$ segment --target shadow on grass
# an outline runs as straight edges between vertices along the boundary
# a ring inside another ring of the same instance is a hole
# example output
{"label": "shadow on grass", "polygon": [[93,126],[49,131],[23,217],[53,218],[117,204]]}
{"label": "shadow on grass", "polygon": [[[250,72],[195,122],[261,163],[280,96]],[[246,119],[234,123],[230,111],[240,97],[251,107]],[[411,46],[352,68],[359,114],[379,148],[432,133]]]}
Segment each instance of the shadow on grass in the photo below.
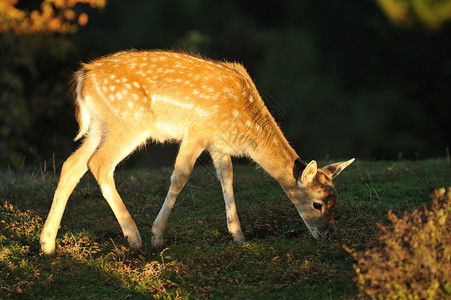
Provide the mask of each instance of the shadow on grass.
{"label": "shadow on grass", "polygon": [[43,218],[32,209],[22,210],[1,198],[0,209],[0,299],[21,299],[41,298],[54,299],[81,298],[96,299],[153,298],[153,295],[165,295],[169,297],[173,288],[178,286],[162,276],[163,271],[170,275],[170,265],[166,266],[155,260],[158,256],[143,256],[119,244],[126,241],[121,237],[117,239],[118,247],[112,238],[100,245],[96,242],[96,238],[93,233],[82,231],[75,233],[60,229],[56,256],[46,257],[40,252],[39,236],[43,223]]}

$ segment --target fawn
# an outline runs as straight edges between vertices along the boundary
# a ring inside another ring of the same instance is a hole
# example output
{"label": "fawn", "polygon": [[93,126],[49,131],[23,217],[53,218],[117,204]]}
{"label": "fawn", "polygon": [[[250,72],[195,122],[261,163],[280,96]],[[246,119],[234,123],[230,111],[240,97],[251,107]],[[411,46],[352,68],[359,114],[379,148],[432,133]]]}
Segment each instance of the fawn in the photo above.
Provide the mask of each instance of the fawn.
{"label": "fawn", "polygon": [[152,246],[159,249],[163,244],[163,234],[171,209],[190,176],[197,158],[205,149],[211,155],[222,189],[225,202],[228,229],[236,243],[244,240],[235,204],[232,185],[233,177],[231,156],[246,156],[253,160],[277,180],[294,205],[315,239],[329,236],[334,229],[332,212],[337,198],[332,179],[355,160],[340,162],[318,169],[315,161],[305,164],[288,143],[260,96],[251,78],[241,64],[215,61],[184,53],[160,51],[124,51],[98,59],[83,65],[74,77],[76,116],[80,131],[74,140],[84,138],[80,147],[64,162],[52,205],[40,238],[43,253],[49,255],[54,253],[57,232],[68,198],[80,179],[89,168],[99,185],[102,193],[116,216],[124,235],[132,248],[141,248],[142,242],[137,227],[116,190],[113,174],[116,165],[138,147],[150,139],[158,142],[173,141],[181,142],[166,199],[152,227]]}

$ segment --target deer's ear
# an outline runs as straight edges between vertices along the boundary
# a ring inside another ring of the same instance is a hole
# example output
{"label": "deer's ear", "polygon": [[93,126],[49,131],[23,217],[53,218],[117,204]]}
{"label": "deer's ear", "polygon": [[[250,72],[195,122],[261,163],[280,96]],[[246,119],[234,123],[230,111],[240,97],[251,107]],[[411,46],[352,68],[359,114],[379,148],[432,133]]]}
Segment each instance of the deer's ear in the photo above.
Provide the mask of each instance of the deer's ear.
{"label": "deer's ear", "polygon": [[317,165],[316,161],[312,160],[305,168],[302,172],[301,176],[297,179],[298,183],[303,184],[301,185],[305,186],[311,183],[316,175],[317,173]]}
{"label": "deer's ear", "polygon": [[308,165],[299,158],[297,158],[294,162],[293,170],[293,174],[294,178],[296,181],[300,180],[300,176],[306,167]]}
{"label": "deer's ear", "polygon": [[349,160],[348,161],[335,163],[324,167],[321,169],[328,177],[332,179],[339,175],[343,170],[353,162],[354,162],[355,158]]}

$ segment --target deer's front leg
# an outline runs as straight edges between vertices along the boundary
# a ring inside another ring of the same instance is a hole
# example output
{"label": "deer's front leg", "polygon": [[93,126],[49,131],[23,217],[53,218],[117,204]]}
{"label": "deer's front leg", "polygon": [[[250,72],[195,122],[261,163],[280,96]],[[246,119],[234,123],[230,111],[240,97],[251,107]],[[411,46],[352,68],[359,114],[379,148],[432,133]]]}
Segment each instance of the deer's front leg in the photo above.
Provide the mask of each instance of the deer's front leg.
{"label": "deer's front leg", "polygon": [[171,211],[175,203],[176,199],[188,180],[192,172],[193,167],[198,157],[202,152],[204,148],[197,143],[187,142],[183,141],[180,147],[179,153],[176,159],[175,167],[171,179],[171,184],[163,205],[152,227],[152,234],[153,234],[151,242],[153,248],[158,249],[162,248],[163,244],[163,234]]}
{"label": "deer's front leg", "polygon": [[235,243],[239,243],[245,239],[241,229],[240,223],[237,212],[234,198],[233,189],[233,168],[231,159],[229,155],[215,152],[210,152],[212,158],[217,172],[218,177],[221,183],[225,203],[227,222],[228,229],[232,236]]}

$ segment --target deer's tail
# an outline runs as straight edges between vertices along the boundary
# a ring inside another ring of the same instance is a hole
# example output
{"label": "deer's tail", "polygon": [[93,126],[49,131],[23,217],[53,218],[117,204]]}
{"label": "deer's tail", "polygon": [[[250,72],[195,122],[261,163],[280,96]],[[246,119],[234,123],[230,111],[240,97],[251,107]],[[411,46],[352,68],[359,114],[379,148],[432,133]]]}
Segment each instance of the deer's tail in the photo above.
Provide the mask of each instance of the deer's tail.
{"label": "deer's tail", "polygon": [[73,139],[76,141],[85,136],[88,131],[91,120],[91,115],[88,109],[84,98],[82,92],[84,87],[85,75],[85,70],[81,70],[76,72],[74,78],[75,100],[75,115],[79,126],[79,130],[77,136]]}

